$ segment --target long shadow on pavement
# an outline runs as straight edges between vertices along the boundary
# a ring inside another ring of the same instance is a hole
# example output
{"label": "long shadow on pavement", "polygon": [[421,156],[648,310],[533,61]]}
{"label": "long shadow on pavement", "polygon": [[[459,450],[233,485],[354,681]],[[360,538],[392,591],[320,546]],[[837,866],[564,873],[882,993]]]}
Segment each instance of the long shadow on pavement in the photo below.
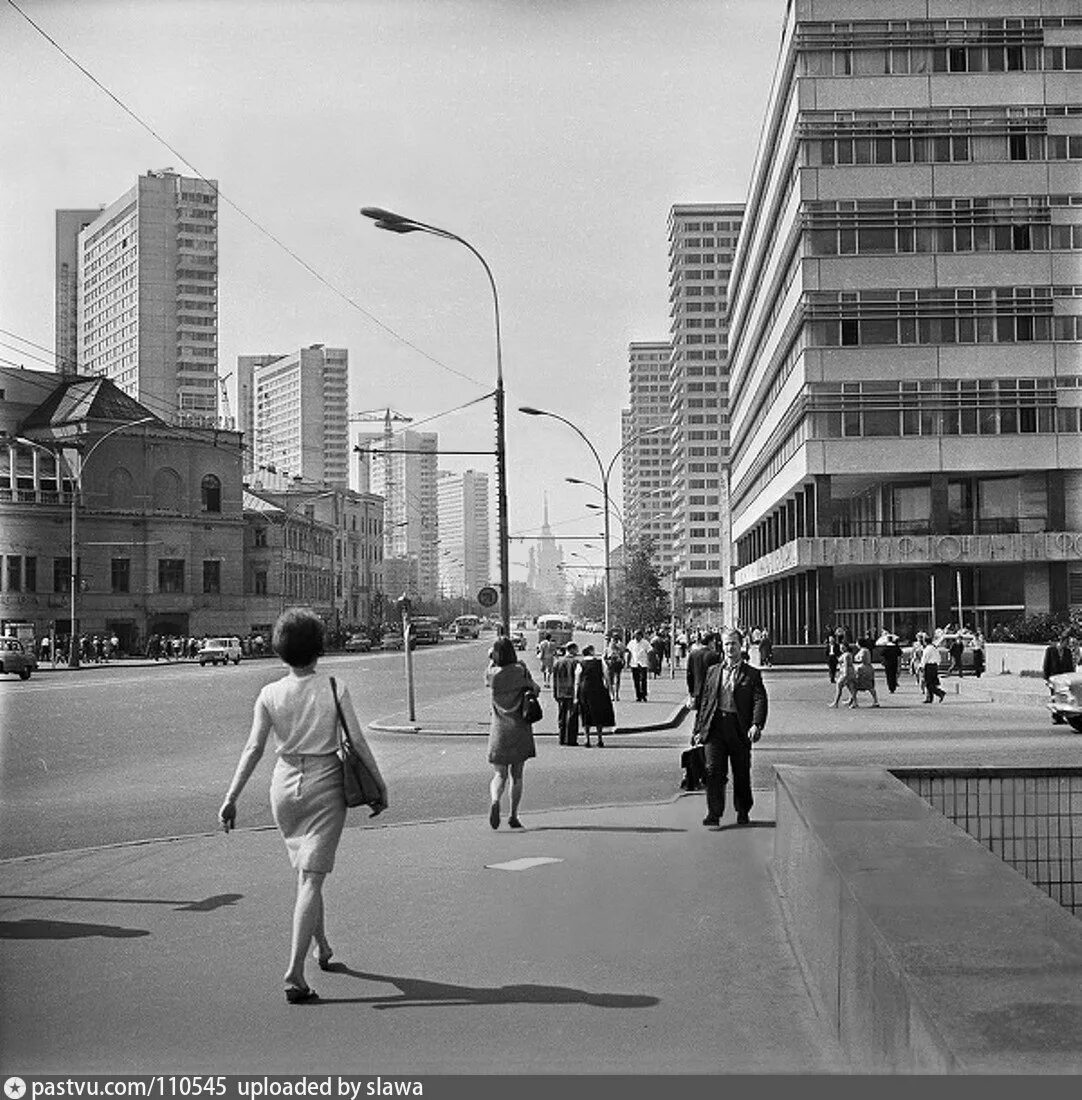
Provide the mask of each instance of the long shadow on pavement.
{"label": "long shadow on pavement", "polygon": [[10,894],[0,894],[0,900],[47,900],[128,905],[159,905],[175,907],[176,911],[199,912],[210,912],[223,907],[234,905],[243,898],[243,894],[222,894],[195,901],[187,900],[147,898],[124,898],[66,895]]}
{"label": "long shadow on pavement", "polygon": [[475,987],[360,971],[339,963],[330,963],[329,971],[369,981],[389,984],[398,988],[398,993],[356,998],[320,997],[312,1006],[331,1004],[369,1004],[378,1009],[405,1007],[425,1007],[520,1004],[583,1004],[596,1007],[625,1009],[651,1007],[660,1003],[659,999],[650,995],[598,993],[567,987],[527,984],[506,985],[499,987]]}
{"label": "long shadow on pavement", "polygon": [[0,940],[24,940],[39,939],[62,940],[91,937],[118,938],[134,938],[148,936],[152,934],[147,930],[111,925],[36,919],[23,919],[12,921],[0,921]]}

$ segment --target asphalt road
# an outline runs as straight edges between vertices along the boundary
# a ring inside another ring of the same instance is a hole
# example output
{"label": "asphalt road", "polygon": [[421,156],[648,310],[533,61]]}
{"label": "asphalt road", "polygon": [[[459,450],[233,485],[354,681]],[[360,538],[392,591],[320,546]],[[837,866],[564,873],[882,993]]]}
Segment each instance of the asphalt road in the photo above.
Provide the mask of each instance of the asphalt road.
{"label": "asphalt road", "polygon": [[[132,840],[208,833],[250,725],[252,703],[261,687],[284,672],[276,661],[249,661],[237,667],[160,666],[148,668],[108,667],[40,674],[25,683],[9,677],[0,686],[0,859]],[[991,764],[1082,765],[1082,737],[1050,724],[1043,710],[1006,707],[951,694],[945,703],[926,706],[910,679],[877,710],[837,711],[825,707],[833,694],[824,674],[778,669],[765,673],[772,701],[767,733],[756,751],[752,786],[769,788],[773,763]],[[540,738],[538,759],[529,764],[523,810],[646,801],[671,797],[679,778],[677,759],[688,729],[610,738],[604,753],[560,749],[551,739]],[[483,726],[475,738],[376,733],[369,735],[393,794],[387,820],[414,822],[483,812],[488,801]],[[322,666],[348,685],[362,721],[368,723],[406,710],[401,652],[326,657]],[[489,642],[484,640],[415,651],[418,697],[429,701],[462,693],[479,683]],[[271,763],[264,759],[240,802],[239,825],[272,825],[266,794]]]}

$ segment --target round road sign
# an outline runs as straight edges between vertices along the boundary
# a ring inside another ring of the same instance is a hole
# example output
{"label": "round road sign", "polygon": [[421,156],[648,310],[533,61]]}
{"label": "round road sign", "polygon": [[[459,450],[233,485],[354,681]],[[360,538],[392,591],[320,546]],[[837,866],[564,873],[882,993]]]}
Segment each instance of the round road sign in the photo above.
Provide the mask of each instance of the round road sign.
{"label": "round road sign", "polygon": [[479,591],[477,595],[477,601],[483,607],[487,608],[495,606],[499,599],[499,594],[496,588],[491,586],[484,586]]}

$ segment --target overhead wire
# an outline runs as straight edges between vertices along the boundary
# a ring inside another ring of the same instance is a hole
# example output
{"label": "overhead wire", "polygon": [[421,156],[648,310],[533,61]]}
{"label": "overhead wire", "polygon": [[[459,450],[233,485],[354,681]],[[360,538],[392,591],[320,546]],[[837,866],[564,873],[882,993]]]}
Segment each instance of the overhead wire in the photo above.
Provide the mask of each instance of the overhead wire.
{"label": "overhead wire", "polygon": [[195,173],[196,178],[213,188],[217,196],[260,233],[280,248],[321,284],[376,326],[435,365],[475,385],[483,387],[488,385],[440,360],[400,333],[363,306],[314,267],[292,248],[222,191],[219,184],[205,176],[193,162],[157,131],[83,65],[13,0],[7,0],[8,4],[40,35],[138,125]]}

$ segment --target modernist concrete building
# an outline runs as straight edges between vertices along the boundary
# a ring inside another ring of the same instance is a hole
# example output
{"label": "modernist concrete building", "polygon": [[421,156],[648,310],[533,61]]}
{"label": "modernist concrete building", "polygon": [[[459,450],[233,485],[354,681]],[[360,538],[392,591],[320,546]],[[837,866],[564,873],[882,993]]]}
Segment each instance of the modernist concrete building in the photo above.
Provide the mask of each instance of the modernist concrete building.
{"label": "modernist concrete building", "polygon": [[1023,613],[1062,612],[1082,602],[1082,20],[1073,0],[1020,0],[996,4],[933,0],[886,5],[858,0],[791,0],[729,290],[731,520],[740,621],[771,627],[778,643],[817,643],[834,624],[862,633],[886,626],[904,635],[959,619],[982,628]]}
{"label": "modernist concrete building", "polygon": [[253,475],[269,467],[305,481],[345,489],[349,481],[348,380],[348,350],[315,344],[292,353],[239,356],[237,367],[238,423],[247,443],[245,475]]}
{"label": "modernist concrete building", "polygon": [[439,593],[439,514],[437,490],[438,433],[406,431],[396,434],[386,430],[382,432],[362,432],[357,435],[359,488],[363,492],[372,492],[384,498],[384,567],[388,594],[392,599],[403,593],[431,601]]}
{"label": "modernist concrete building", "polygon": [[78,374],[79,234],[102,213],[100,209],[56,210],[55,241],[55,341],[57,369],[62,374]]}
{"label": "modernist concrete building", "polygon": [[492,582],[490,559],[490,540],[489,479],[486,473],[468,470],[461,473],[439,471],[437,480],[439,548],[439,586],[442,594],[449,597],[464,597],[474,601],[480,588]]}
{"label": "modernist concrete building", "polygon": [[674,206],[669,216],[671,341],[672,356],[669,370],[671,511],[673,565],[676,571],[677,601],[687,621],[718,625],[726,616],[730,554],[726,492],[726,459],[728,440],[727,285],[742,219],[742,204],[683,204]]}
{"label": "modernist concrete building", "polygon": [[673,564],[673,525],[671,508],[670,382],[671,344],[664,342],[634,342],[629,345],[629,406],[622,419],[623,471],[623,502],[624,540],[633,545],[648,537],[655,549],[654,563],[664,575],[671,576]]}
{"label": "modernist concrete building", "polygon": [[167,422],[207,427],[218,426],[217,182],[184,177],[168,169],[138,177],[135,186],[77,231],[75,247],[77,270],[74,306],[77,335],[74,362],[71,356],[71,232],[85,220],[86,210],[57,211],[56,313],[58,365],[62,372],[104,376]]}
{"label": "modernist concrete building", "polygon": [[243,599],[244,538],[239,433],[170,426],[105,378],[5,369],[0,369],[0,551],[5,563],[0,596],[0,620],[30,623],[37,637],[70,635],[72,495],[76,496],[77,631],[84,634],[115,633],[126,651],[141,647],[149,634],[195,635],[243,632],[247,617]]}

